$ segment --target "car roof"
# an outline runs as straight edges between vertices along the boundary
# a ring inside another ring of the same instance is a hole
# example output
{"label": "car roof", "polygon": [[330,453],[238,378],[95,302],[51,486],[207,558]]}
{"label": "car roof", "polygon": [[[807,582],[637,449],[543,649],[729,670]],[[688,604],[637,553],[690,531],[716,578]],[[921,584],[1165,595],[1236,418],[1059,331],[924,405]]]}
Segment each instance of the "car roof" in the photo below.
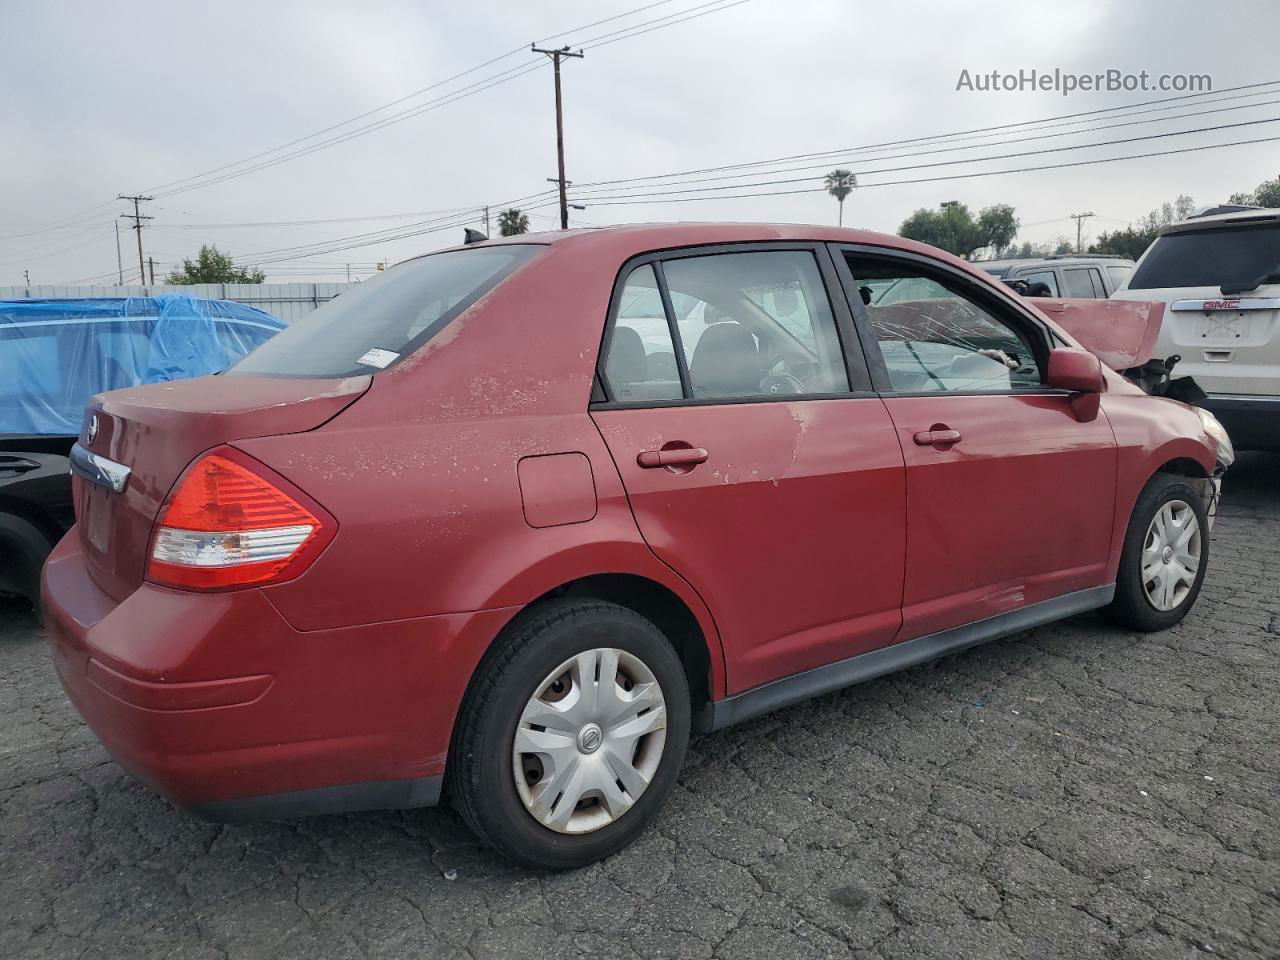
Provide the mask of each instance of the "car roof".
{"label": "car roof", "polygon": [[1046,267],[1058,264],[1070,264],[1089,263],[1112,265],[1131,265],[1135,262],[1127,258],[1108,255],[1056,255],[1042,258],[1023,258],[999,260],[971,261],[973,265],[985,270],[992,269],[1008,270],[1027,266]]}
{"label": "car roof", "polygon": [[1229,227],[1280,221],[1280,208],[1249,208],[1222,213],[1194,216],[1162,228],[1159,234],[1161,236],[1171,233],[1209,229],[1218,226]]}
{"label": "car roof", "polygon": [[558,247],[596,243],[609,244],[627,257],[651,251],[688,246],[778,241],[785,242],[830,242],[878,246],[926,255],[973,270],[975,265],[931,246],[894,235],[859,229],[810,224],[681,222],[677,223],[644,223],[529,233],[445,248],[450,251],[513,244],[538,244]]}

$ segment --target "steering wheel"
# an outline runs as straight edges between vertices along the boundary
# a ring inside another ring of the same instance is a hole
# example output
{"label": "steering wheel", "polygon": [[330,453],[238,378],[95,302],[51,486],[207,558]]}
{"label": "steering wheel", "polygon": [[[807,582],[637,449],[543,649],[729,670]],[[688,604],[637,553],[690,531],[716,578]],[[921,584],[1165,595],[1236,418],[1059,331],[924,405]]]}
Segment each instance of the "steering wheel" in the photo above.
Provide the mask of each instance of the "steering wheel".
{"label": "steering wheel", "polygon": [[761,381],[760,388],[767,395],[792,395],[804,393],[804,384],[799,378],[787,373],[779,373],[767,376]]}

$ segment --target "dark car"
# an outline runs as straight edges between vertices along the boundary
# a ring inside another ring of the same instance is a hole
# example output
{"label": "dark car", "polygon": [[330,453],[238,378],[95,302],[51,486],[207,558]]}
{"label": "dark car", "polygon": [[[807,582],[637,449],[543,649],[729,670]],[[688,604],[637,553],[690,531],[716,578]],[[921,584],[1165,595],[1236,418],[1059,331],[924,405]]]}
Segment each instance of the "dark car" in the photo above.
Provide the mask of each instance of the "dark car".
{"label": "dark car", "polygon": [[38,600],[40,570],[46,556],[73,521],[68,456],[81,429],[84,406],[94,394],[130,386],[178,379],[222,370],[283,328],[284,323],[270,314],[242,304],[177,295],[154,297],[0,301],[0,592]]}

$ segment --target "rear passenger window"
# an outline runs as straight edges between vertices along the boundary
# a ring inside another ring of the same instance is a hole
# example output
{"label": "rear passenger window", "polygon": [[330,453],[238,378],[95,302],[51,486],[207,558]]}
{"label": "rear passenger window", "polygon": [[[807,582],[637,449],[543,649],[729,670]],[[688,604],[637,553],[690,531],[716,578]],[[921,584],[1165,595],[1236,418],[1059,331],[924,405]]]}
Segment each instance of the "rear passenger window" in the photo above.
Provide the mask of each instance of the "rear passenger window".
{"label": "rear passenger window", "polygon": [[670,294],[693,398],[735,398],[844,393],[850,388],[830,303],[814,256],[806,251],[762,251],[689,257],[664,262],[663,269]]}
{"label": "rear passenger window", "polygon": [[619,302],[616,322],[609,342],[605,370],[605,376],[610,398],[621,401],[635,401],[680,399],[682,392],[675,351],[653,267],[646,264],[633,270],[626,281]]}
{"label": "rear passenger window", "polygon": [[1064,294],[1065,298],[1092,298],[1096,296],[1090,276],[1091,270],[1084,268],[1076,268],[1063,270]]}

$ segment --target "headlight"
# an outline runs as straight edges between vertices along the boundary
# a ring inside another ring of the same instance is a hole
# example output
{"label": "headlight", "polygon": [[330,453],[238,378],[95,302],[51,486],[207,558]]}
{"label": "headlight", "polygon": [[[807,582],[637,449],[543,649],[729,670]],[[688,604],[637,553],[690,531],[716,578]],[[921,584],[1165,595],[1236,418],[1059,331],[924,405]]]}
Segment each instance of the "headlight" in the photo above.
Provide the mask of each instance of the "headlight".
{"label": "headlight", "polygon": [[1217,459],[1225,467],[1229,467],[1234,461],[1234,449],[1227,431],[1212,413],[1202,408],[1196,407],[1195,409],[1208,436],[1214,440],[1217,446]]}

